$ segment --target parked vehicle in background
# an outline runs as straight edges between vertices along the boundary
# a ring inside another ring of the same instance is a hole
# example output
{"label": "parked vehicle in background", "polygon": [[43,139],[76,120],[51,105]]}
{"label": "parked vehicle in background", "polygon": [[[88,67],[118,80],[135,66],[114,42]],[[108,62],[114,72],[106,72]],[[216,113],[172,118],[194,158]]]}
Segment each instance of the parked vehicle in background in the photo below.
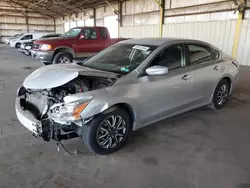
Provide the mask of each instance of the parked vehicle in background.
{"label": "parked vehicle in background", "polygon": [[121,38],[111,39],[108,29],[105,27],[77,27],[71,29],[59,38],[51,39],[47,39],[37,40],[34,44],[31,51],[32,57],[38,59],[46,64],[69,63],[75,58],[86,58],[90,57],[108,47],[118,42],[127,39]]}
{"label": "parked vehicle in background", "polygon": [[4,41],[7,45],[8,44],[10,43],[10,39],[11,40],[18,37],[22,35],[22,33],[20,34],[16,34],[13,36],[5,39]]}
{"label": "parked vehicle in background", "polygon": [[39,39],[40,37],[46,34],[47,33],[25,33],[17,37],[10,40],[10,45],[11,47],[20,48],[21,43],[24,42],[30,42],[30,41]]}
{"label": "parked vehicle in background", "polygon": [[215,109],[220,109],[225,105],[238,79],[239,66],[236,61],[213,46],[202,41],[168,38],[153,38],[149,39],[136,39],[124,41],[110,47],[82,63],[44,66],[31,74],[26,78],[17,93],[16,104],[16,111],[19,121],[37,137],[41,137],[46,141],[53,139],[57,141],[80,136],[89,149],[99,154],[109,154],[121,148],[126,142],[131,132],[161,120],[207,105]]}
{"label": "parked vehicle in background", "polygon": [[[30,51],[33,45],[36,40],[33,40],[29,42],[22,42],[18,51],[19,51],[28,56],[29,55],[31,55],[31,52]],[[60,34],[46,34],[48,35],[44,35],[39,39],[50,38],[54,38],[59,37],[62,35]]]}

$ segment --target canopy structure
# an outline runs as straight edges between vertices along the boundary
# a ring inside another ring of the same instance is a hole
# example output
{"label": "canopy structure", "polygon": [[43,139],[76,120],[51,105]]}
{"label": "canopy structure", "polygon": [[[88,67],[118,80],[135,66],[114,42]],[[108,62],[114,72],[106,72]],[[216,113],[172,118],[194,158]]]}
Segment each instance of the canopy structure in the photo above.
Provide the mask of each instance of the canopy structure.
{"label": "canopy structure", "polygon": [[8,3],[19,8],[22,8],[22,13],[28,12],[30,11],[34,11],[43,15],[55,18],[64,16],[68,16],[75,13],[82,12],[87,9],[97,7],[106,4],[114,3],[115,2],[119,2],[116,0],[8,0]]}

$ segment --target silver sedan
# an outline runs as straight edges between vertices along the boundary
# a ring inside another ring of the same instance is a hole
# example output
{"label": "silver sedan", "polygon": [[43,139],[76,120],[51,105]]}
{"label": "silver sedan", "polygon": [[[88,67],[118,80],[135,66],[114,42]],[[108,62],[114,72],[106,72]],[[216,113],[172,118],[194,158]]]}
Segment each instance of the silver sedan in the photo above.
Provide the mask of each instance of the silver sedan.
{"label": "silver sedan", "polygon": [[79,63],[44,66],[34,72],[27,77],[18,91],[18,95],[16,99],[16,113],[19,121],[37,137],[42,137],[45,141],[54,140],[58,142],[76,137],[81,137],[88,148],[92,151],[99,154],[109,154],[121,148],[127,141],[131,132],[161,120],[207,105],[215,109],[220,109],[225,105],[238,79],[239,66],[236,61],[213,46],[202,41],[168,38],[151,38],[149,39],[135,39],[124,41],[110,47],[87,60]]}

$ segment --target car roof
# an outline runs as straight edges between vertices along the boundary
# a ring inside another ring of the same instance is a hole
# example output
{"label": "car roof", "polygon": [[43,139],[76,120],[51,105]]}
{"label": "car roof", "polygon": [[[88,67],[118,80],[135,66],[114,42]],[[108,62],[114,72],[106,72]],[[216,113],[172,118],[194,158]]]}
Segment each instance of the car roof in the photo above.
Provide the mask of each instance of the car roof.
{"label": "car roof", "polygon": [[79,27],[75,27],[71,29],[77,29],[75,28],[79,29],[90,28],[107,28],[103,26],[81,26]]}
{"label": "car roof", "polygon": [[133,39],[122,41],[122,43],[136,44],[145,45],[151,45],[160,46],[164,44],[173,43],[177,43],[181,42],[179,43],[188,42],[192,42],[204,44],[209,44],[207,43],[202,41],[190,39],[177,38],[167,37],[161,37],[163,38],[157,37],[159,38],[145,38]]}
{"label": "car roof", "polygon": [[46,34],[48,33],[38,32],[31,32],[27,33],[21,33],[24,35],[28,35],[41,34]]}

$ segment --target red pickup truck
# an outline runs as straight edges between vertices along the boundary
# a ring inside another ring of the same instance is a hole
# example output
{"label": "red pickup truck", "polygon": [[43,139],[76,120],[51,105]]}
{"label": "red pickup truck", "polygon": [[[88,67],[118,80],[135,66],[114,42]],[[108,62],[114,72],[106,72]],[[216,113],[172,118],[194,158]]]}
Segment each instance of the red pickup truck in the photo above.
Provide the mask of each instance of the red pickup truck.
{"label": "red pickup truck", "polygon": [[41,61],[46,64],[51,64],[51,63],[55,64],[60,63],[70,63],[73,59],[78,58],[87,58],[91,56],[116,43],[127,39],[123,38],[111,39],[108,29],[105,27],[77,27],[71,29],[60,37],[45,39],[36,40],[31,50],[31,54],[33,58],[39,59]]}

